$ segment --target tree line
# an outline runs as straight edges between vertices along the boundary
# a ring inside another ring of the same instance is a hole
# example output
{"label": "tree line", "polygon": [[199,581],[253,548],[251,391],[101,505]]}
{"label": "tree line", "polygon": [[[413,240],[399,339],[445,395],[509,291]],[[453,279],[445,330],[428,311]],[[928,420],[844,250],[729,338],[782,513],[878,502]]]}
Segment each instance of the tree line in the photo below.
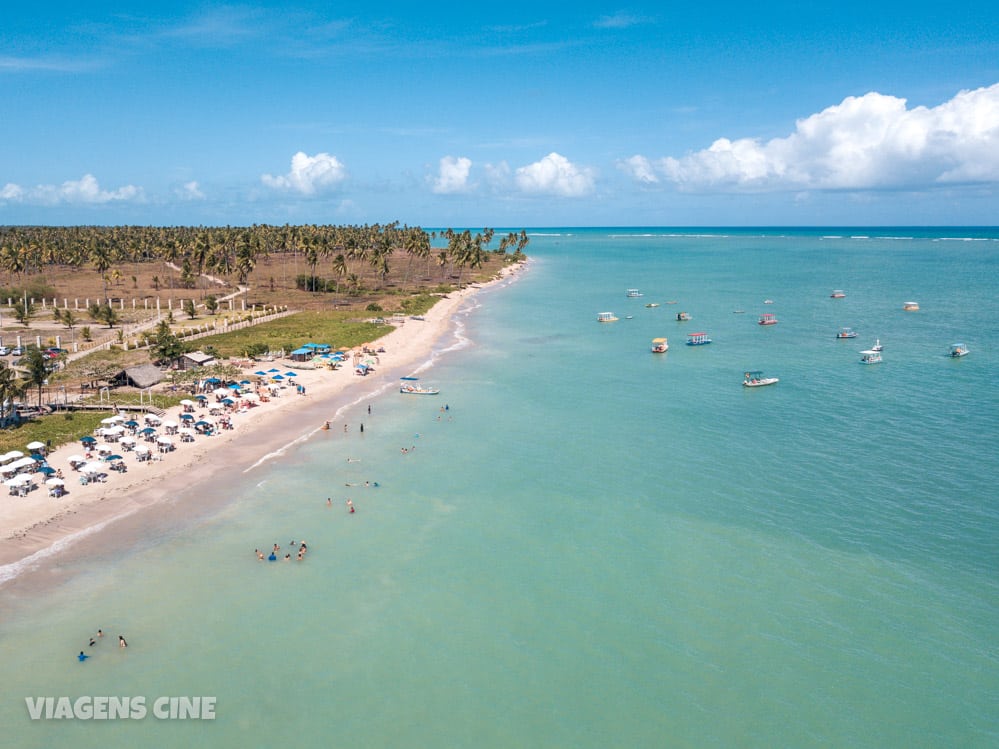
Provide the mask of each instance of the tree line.
{"label": "tree line", "polygon": [[341,284],[358,284],[358,271],[365,266],[384,284],[392,263],[401,258],[404,262],[401,283],[407,285],[414,265],[425,266],[424,275],[430,276],[435,264],[443,277],[457,270],[460,285],[464,269],[481,267],[489,252],[521,254],[530,240],[525,231],[507,233],[492,247],[496,234],[494,229],[430,231],[393,222],[385,225],[258,225],[235,227],[74,226],[70,227],[15,226],[0,227],[0,270],[7,273],[11,285],[54,265],[89,268],[98,273],[103,283],[103,299],[108,299],[108,283],[122,276],[121,268],[128,264],[164,263],[164,279],[177,270],[181,287],[193,288],[203,274],[215,275],[240,285],[248,285],[249,278],[262,258],[290,252],[304,260],[314,279],[319,262],[330,259],[337,291]]}

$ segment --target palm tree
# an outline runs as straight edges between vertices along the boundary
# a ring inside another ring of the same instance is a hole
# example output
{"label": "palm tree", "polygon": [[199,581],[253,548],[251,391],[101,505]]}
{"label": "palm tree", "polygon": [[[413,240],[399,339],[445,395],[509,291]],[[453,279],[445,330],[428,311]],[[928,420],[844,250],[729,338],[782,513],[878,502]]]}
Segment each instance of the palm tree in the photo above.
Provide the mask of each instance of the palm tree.
{"label": "palm tree", "polygon": [[42,390],[48,379],[50,373],[47,359],[42,351],[37,346],[31,345],[27,349],[22,362],[24,369],[22,384],[25,390],[31,387],[38,387],[38,407],[42,406]]}
{"label": "palm tree", "polygon": [[4,423],[8,417],[9,412],[13,412],[15,400],[23,396],[25,390],[24,383],[18,379],[17,373],[11,368],[4,363],[0,361],[0,423]]}

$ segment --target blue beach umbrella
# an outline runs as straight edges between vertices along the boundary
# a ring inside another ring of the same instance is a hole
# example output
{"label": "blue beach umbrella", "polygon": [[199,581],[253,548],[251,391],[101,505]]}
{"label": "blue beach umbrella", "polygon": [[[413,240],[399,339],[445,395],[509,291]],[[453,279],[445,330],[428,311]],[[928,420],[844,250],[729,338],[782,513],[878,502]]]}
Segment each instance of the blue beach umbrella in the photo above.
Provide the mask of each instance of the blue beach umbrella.
{"label": "blue beach umbrella", "polygon": [[37,461],[44,461],[45,457],[43,455],[36,453],[30,454],[30,458]]}
{"label": "blue beach umbrella", "polygon": [[225,405],[231,405],[235,402],[233,399],[229,398],[225,398],[220,401],[220,402]]}
{"label": "blue beach umbrella", "polygon": [[140,434],[146,435],[151,434],[153,434],[157,431],[153,428],[151,427],[147,427],[141,430],[140,429]]}
{"label": "blue beach umbrella", "polygon": [[221,379],[215,377],[205,378],[204,382],[215,384],[221,382]]}
{"label": "blue beach umbrella", "polygon": [[241,386],[238,384],[233,383],[227,386],[230,389],[236,390],[240,390]]}
{"label": "blue beach umbrella", "polygon": [[201,421],[196,422],[195,426],[197,427],[206,426],[210,426],[212,425],[208,422],[203,420]]}
{"label": "blue beach umbrella", "polygon": [[56,473],[56,469],[46,465],[39,468],[38,470],[47,476]]}
{"label": "blue beach umbrella", "polygon": [[137,421],[131,420],[124,423],[124,426],[128,428],[136,428],[140,425]]}
{"label": "blue beach umbrella", "polygon": [[272,368],[267,371],[269,373],[279,372],[280,370],[276,368]]}
{"label": "blue beach umbrella", "polygon": [[288,377],[296,377],[297,373],[289,371],[287,371],[283,374]]}
{"label": "blue beach umbrella", "polygon": [[199,394],[195,396],[195,399],[202,401],[207,400],[207,396],[203,394]]}
{"label": "blue beach umbrella", "polygon": [[86,444],[94,444],[98,441],[93,437],[89,436],[84,436],[86,437],[81,438],[81,443]]}
{"label": "blue beach umbrella", "polygon": [[124,458],[120,455],[114,454],[115,455],[110,455],[105,457],[104,460],[108,462],[114,461],[117,460],[121,460]]}
{"label": "blue beach umbrella", "polygon": [[280,381],[284,379],[283,375],[278,374],[271,376],[271,380]]}
{"label": "blue beach umbrella", "polygon": [[194,415],[189,413],[185,413],[180,415],[181,420],[188,421],[193,421],[194,419]]}
{"label": "blue beach umbrella", "polygon": [[258,370],[252,374],[259,376],[266,376],[267,373],[263,371]]}

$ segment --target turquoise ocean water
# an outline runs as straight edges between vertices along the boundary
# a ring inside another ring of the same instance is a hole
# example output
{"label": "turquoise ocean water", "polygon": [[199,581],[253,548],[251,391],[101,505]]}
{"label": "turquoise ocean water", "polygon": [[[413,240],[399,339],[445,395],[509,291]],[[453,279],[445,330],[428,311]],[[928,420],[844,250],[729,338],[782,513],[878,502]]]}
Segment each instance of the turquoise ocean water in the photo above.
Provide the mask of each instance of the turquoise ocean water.
{"label": "turquoise ocean water", "polygon": [[[999,349],[999,230],[544,230],[531,233],[531,267],[513,283],[480,294],[423,377],[442,387],[438,398],[383,394],[342,414],[352,432],[321,432],[250,472],[230,474],[188,499],[180,520],[154,512],[138,523],[136,544],[100,544],[36,574],[43,590],[0,588],[0,655],[4,676],[0,714],[6,746],[681,747],[986,747],[999,745],[999,399],[994,377]],[[25,696],[215,696],[216,720],[29,720]],[[258,563],[252,550],[304,538],[310,547],[305,563]],[[740,381],[749,368],[781,378],[776,387],[747,390]],[[74,656],[98,626],[110,636],[83,665]],[[884,345],[883,364],[863,367],[858,354],[879,338]],[[956,361],[945,355],[955,341],[967,342],[972,354]],[[710,334],[710,347],[682,345],[693,330]],[[670,338],[667,355],[648,352],[656,336]],[[776,313],[778,326],[756,325],[762,312]],[[859,332],[856,340],[835,340],[844,325]],[[597,324],[600,311],[614,311],[619,322]],[[114,647],[119,631],[130,640],[127,652]]]}

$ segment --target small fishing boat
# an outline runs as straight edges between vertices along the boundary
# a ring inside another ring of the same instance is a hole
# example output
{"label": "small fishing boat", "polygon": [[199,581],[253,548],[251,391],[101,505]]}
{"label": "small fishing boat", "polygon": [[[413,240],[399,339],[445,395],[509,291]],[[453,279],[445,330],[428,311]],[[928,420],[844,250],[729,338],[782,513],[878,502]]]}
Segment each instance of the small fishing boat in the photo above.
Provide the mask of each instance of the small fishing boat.
{"label": "small fishing boat", "polygon": [[626,290],[626,296],[629,298],[635,298],[642,297],[643,293],[638,289],[631,288]]}
{"label": "small fishing boat", "polygon": [[602,312],[597,314],[597,321],[602,323],[607,322],[613,322],[618,321],[619,318],[615,316],[613,312]]}
{"label": "small fishing boat", "polygon": [[964,343],[953,343],[951,346],[949,355],[953,358],[959,358],[967,355],[970,351]]}
{"label": "small fishing boat", "polygon": [[880,339],[876,339],[875,343],[871,348],[872,351],[880,352],[883,351],[883,346],[880,341]]}
{"label": "small fishing boat", "polygon": [[763,326],[774,325],[778,323],[778,319],[776,318],[775,314],[771,313],[765,313],[760,316],[758,320],[758,324]]}
{"label": "small fishing boat", "polygon": [[880,352],[872,350],[865,350],[860,352],[862,356],[860,362],[863,364],[876,364],[882,362],[882,356]]}
{"label": "small fishing boat", "polygon": [[749,371],[744,374],[743,386],[748,387],[761,387],[775,384],[779,382],[779,378],[773,377],[764,377],[762,371]]}
{"label": "small fishing boat", "polygon": [[903,311],[919,311],[920,308],[918,303],[914,301],[908,301],[903,304]]}
{"label": "small fishing boat", "polygon": [[849,327],[843,327],[836,335],[836,339],[847,339],[856,338],[858,334]]}
{"label": "small fishing boat", "polygon": [[406,394],[429,395],[435,395],[440,393],[439,388],[434,387],[421,384],[416,377],[401,377],[402,383],[400,387],[400,393]]}
{"label": "small fishing boat", "polygon": [[652,339],[651,351],[654,353],[664,353],[668,351],[668,341],[666,337],[660,337]]}
{"label": "small fishing boat", "polygon": [[646,308],[656,308],[660,306],[660,303],[650,302],[645,305]]}
{"label": "small fishing boat", "polygon": [[676,318],[677,321],[688,321],[692,319],[691,315],[686,312],[677,313]]}
{"label": "small fishing boat", "polygon": [[774,301],[770,299],[766,299],[763,303],[768,305],[773,304],[774,304]]}
{"label": "small fishing boat", "polygon": [[710,344],[712,341],[705,332],[698,332],[689,334],[685,345],[696,346]]}
{"label": "small fishing boat", "polygon": [[836,299],[845,298],[845,292],[842,290],[834,290],[830,295],[830,297]]}

